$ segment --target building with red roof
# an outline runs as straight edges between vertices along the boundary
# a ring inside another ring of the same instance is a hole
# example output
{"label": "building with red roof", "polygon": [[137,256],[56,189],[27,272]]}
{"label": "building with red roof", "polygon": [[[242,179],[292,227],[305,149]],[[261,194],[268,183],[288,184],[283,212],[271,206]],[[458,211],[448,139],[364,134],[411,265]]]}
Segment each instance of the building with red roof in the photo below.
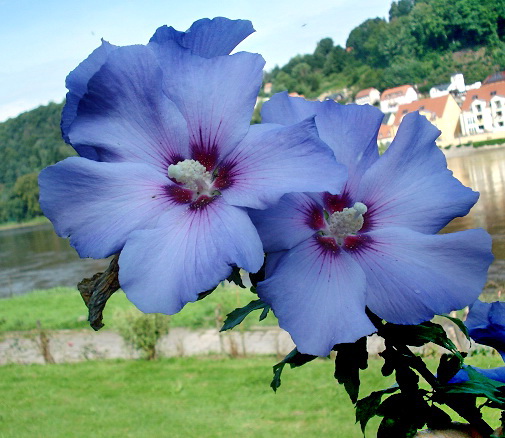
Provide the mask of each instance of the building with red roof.
{"label": "building with red roof", "polygon": [[452,95],[448,94],[440,97],[423,99],[403,105],[400,105],[395,117],[394,125],[399,126],[404,116],[411,112],[417,111],[423,115],[441,131],[441,134],[438,141],[441,143],[449,143],[453,141],[456,136],[460,134],[459,121],[461,111],[456,101]]}
{"label": "building with red roof", "polygon": [[385,113],[397,112],[400,105],[407,104],[417,100],[418,99],[418,95],[415,89],[410,85],[405,85],[397,87],[388,89],[383,92],[380,99],[380,109]]}
{"label": "building with red roof", "polygon": [[355,99],[355,103],[361,105],[368,104],[373,105],[376,103],[380,102],[380,91],[375,88],[371,87],[360,91],[356,94]]}
{"label": "building with red roof", "polygon": [[490,132],[505,131],[505,119],[504,115],[505,109],[505,81],[495,81],[484,85],[477,89],[468,91],[465,100],[462,104],[460,122],[463,135],[470,135]]}

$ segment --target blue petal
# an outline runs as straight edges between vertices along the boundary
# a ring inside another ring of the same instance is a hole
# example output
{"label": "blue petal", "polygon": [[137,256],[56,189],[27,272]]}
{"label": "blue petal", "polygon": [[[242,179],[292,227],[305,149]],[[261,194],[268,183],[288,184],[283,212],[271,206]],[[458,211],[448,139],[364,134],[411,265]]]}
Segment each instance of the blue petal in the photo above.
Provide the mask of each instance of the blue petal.
{"label": "blue petal", "polygon": [[245,138],[225,159],[222,164],[223,168],[229,170],[230,187],[222,191],[224,199],[233,205],[262,209],[277,203],[281,196],[290,192],[324,192],[339,193],[347,177],[347,173],[345,167],[337,163],[330,148],[318,138],[314,122],[312,118],[288,127],[276,125],[253,125]]}
{"label": "blue petal", "polygon": [[45,169],[40,174],[39,180],[40,188],[40,204],[43,212],[51,220],[58,235],[65,238],[70,238],[70,243],[77,251],[81,257],[103,258],[120,251],[132,230],[148,228],[156,224],[159,215],[171,208],[171,201],[167,198],[165,187],[171,184],[168,178],[146,165],[127,163],[102,163],[78,157],[72,157]]}
{"label": "blue petal", "polygon": [[228,56],[223,56],[207,59],[193,55],[188,51],[182,51],[174,47],[161,60],[164,76],[164,90],[169,98],[177,105],[187,122],[190,135],[191,156],[199,161],[201,156],[214,163],[228,154],[244,137],[248,130],[258,91],[262,81],[262,69],[265,62],[261,56],[243,52]]}
{"label": "blue petal", "polygon": [[311,238],[307,240],[273,260],[276,266],[272,270],[268,265],[272,261],[267,257],[267,269],[270,274],[266,280],[258,284],[257,291],[260,298],[271,305],[281,327],[289,332],[299,351],[306,354],[321,356],[327,356],[336,344],[354,342],[362,337],[372,333],[376,330],[365,314],[365,276],[358,264],[343,250],[337,254],[325,251],[316,240]]}
{"label": "blue petal", "polygon": [[264,248],[267,253],[284,250],[292,248],[313,235],[324,226],[324,220],[322,202],[318,197],[310,194],[302,193],[285,194],[274,207],[263,210],[250,210],[249,213],[255,225],[262,240]]}
{"label": "blue petal", "polygon": [[465,322],[471,336],[477,343],[489,346],[496,349],[505,360],[505,303],[501,302],[485,303],[477,300],[472,306]]}
{"label": "blue petal", "polygon": [[[476,371],[488,378],[505,384],[505,367],[501,367],[486,369],[475,367],[471,367]],[[448,383],[463,383],[469,381],[468,373],[465,369],[461,369]]]}
{"label": "blue petal", "polygon": [[346,191],[355,192],[362,174],[379,158],[377,143],[377,136],[383,116],[379,109],[366,105],[342,105],[330,100],[322,102],[316,101],[307,101],[301,98],[288,96],[286,92],[275,95],[262,106],[262,119],[264,123],[276,123],[287,125],[296,123],[310,116],[316,115],[316,125],[321,139],[331,147],[335,154],[337,161],[348,167],[349,175],[349,180],[346,186]]}
{"label": "blue petal", "polygon": [[116,49],[89,82],[88,91],[82,98],[79,105],[77,116],[69,131],[70,141],[79,152],[93,148],[100,161],[124,161],[149,163],[165,173],[170,164],[188,156],[189,141],[186,122],[175,105],[164,96],[162,89],[162,72],[152,51],[142,46],[130,46]]}
{"label": "blue petal", "polygon": [[163,54],[164,45],[169,41],[174,41],[181,46],[190,50],[195,54],[207,58],[224,55],[228,55],[241,41],[254,32],[251,22],[247,20],[232,20],[221,17],[217,17],[211,20],[206,18],[194,22],[188,31],[184,32],[177,31],[171,27],[163,26],[158,29],[149,42],[160,46],[155,50],[160,50],[160,54]]}
{"label": "blue petal", "polygon": [[[94,50],[89,57],[85,60],[66,77],[66,86],[69,91],[66,96],[66,102],[62,112],[61,127],[62,135],[65,142],[70,143],[68,136],[68,129],[76,117],[78,105],[81,98],[87,91],[87,86],[90,79],[101,67],[105,62],[109,54],[117,48],[103,40],[101,46]],[[81,150],[82,155],[88,158],[95,159],[96,157],[92,148],[90,151]]]}
{"label": "blue petal", "polygon": [[121,253],[119,261],[120,270],[119,277],[120,283],[128,298],[141,310],[148,313],[155,312],[173,314],[179,311],[186,303],[196,301],[199,293],[209,290],[215,287],[231,273],[231,265],[242,267],[250,272],[258,272],[263,262],[263,252],[259,237],[247,214],[243,209],[226,205],[221,199],[217,199],[202,209],[191,210],[184,206],[178,206],[161,217],[155,229],[139,231],[132,234]]}
{"label": "blue petal", "polygon": [[368,205],[367,224],[370,230],[381,227],[407,227],[413,230],[425,233],[436,233],[455,217],[466,215],[478,198],[478,194],[460,183],[447,168],[445,157],[434,142],[440,132],[419,113],[410,113],[404,117],[394,141],[385,153],[366,173],[362,178],[356,200]]}
{"label": "blue petal", "polygon": [[375,314],[389,322],[400,324],[415,324],[429,320],[436,314],[447,313],[471,304],[477,299],[486,281],[488,267],[493,260],[490,235],[481,229],[470,230],[444,235],[426,235],[403,228],[388,228],[370,232],[365,235],[368,241],[351,253],[366,274],[368,286],[367,297],[367,305]]}

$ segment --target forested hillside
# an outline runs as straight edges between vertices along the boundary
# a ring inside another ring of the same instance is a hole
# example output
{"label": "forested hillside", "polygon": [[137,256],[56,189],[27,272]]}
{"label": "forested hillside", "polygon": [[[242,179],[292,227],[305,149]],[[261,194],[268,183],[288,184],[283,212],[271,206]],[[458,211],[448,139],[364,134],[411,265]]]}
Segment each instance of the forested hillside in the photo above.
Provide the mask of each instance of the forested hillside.
{"label": "forested hillside", "polygon": [[463,72],[467,83],[481,81],[492,72],[505,69],[505,0],[399,0],[392,3],[389,13],[389,20],[378,18],[368,19],[350,32],[345,48],[334,44],[332,38],[325,38],[320,41],[312,54],[298,55],[282,67],[276,67],[266,75],[265,82],[273,82],[272,92],[287,90],[315,98],[324,92],[343,91],[349,100],[358,90],[370,87],[383,89],[404,84],[416,84],[421,92],[426,92],[434,85],[449,81],[450,75],[455,72]]}
{"label": "forested hillside", "polygon": [[[416,84],[422,93],[434,85],[448,81],[451,73],[463,72],[467,83],[482,80],[491,73],[505,69],[505,0],[399,0],[392,3],[388,20],[377,18],[367,20],[351,31],[344,48],[334,44],[331,38],[324,38],[317,44],[314,53],[293,57],[284,67],[277,67],[265,74],[265,82],[273,82],[273,92],[287,90],[300,93],[310,98],[339,91],[349,101],[358,90],[372,86],[381,89],[404,84]],[[62,104],[50,104],[26,113],[0,124],[0,222],[28,219],[41,214],[38,204],[37,174],[43,168],[73,154],[73,149],[61,140],[59,125]],[[335,17],[336,26],[346,17]],[[259,121],[259,113],[255,112],[255,121]]]}
{"label": "forested hillside", "polygon": [[73,154],[73,149],[64,143],[61,137],[59,125],[62,105],[52,103],[28,112],[0,124],[0,222],[11,221],[18,221],[31,218],[41,214],[38,202],[37,174],[43,168]]}

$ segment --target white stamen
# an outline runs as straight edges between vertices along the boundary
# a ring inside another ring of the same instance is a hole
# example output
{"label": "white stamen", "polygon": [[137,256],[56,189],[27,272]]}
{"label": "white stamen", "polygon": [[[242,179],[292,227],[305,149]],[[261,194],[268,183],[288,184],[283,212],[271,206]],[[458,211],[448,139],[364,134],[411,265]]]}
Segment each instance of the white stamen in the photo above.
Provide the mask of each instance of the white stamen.
{"label": "white stamen", "polygon": [[338,244],[342,244],[346,236],[354,234],[362,228],[364,223],[363,215],[367,210],[367,206],[357,201],[352,208],[345,208],[341,211],[333,213],[328,219],[329,231],[336,239]]}
{"label": "white stamen", "polygon": [[212,181],[211,175],[201,163],[195,160],[187,159],[176,164],[173,164],[168,167],[168,176],[174,179],[178,182],[184,184],[186,188],[202,192],[209,189]]}

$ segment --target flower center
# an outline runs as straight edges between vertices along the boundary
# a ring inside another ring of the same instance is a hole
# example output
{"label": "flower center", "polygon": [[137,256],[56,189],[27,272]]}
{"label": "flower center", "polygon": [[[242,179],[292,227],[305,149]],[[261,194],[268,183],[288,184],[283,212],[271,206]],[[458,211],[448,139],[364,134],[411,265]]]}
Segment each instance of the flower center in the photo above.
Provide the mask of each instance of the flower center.
{"label": "flower center", "polygon": [[349,235],[353,235],[363,227],[364,221],[363,215],[368,211],[366,205],[360,202],[356,202],[352,208],[345,208],[341,211],[334,212],[332,215],[327,218],[327,221],[329,232],[335,239],[339,246],[343,244],[345,238]]}
{"label": "flower center", "polygon": [[198,196],[203,194],[210,195],[212,187],[212,177],[210,172],[198,161],[190,159],[186,159],[186,160],[173,164],[168,167],[168,176],[171,178],[184,185],[185,188],[195,191]]}

